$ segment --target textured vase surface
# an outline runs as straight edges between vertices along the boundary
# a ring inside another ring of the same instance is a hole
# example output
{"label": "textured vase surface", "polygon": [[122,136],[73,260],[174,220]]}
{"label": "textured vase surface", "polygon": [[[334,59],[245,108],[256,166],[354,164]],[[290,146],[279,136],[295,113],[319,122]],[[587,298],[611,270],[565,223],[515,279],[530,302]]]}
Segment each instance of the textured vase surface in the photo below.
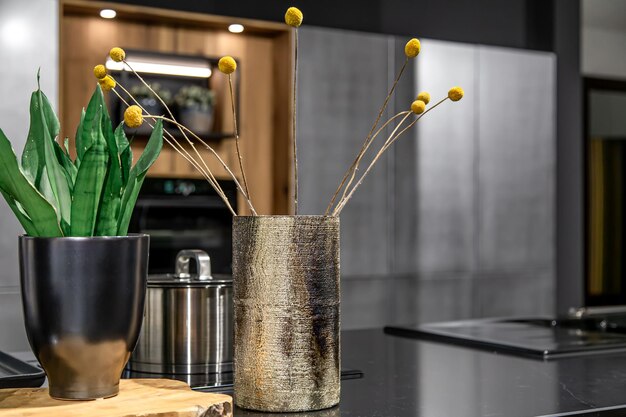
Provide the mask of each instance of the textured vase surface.
{"label": "textured vase surface", "polygon": [[339,218],[324,216],[236,216],[233,221],[233,269],[234,291],[234,401],[239,407],[261,411],[282,412],[311,411],[332,407],[340,402],[340,363],[339,324],[340,302],[339,279]]}
{"label": "textured vase surface", "polygon": [[34,353],[47,374],[50,396],[61,399],[84,400],[111,397],[118,393],[121,373],[137,341],[142,322],[147,278],[149,235],[131,235],[122,237],[80,237],[46,238],[20,236],[19,251],[23,310],[27,336]]}

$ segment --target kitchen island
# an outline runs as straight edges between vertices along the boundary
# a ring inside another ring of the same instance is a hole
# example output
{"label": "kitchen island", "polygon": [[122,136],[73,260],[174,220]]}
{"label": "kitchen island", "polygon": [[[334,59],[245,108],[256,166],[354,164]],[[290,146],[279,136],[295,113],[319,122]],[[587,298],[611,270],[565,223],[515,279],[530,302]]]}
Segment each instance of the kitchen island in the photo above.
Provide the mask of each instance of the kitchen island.
{"label": "kitchen island", "polygon": [[[619,353],[603,353],[551,360],[532,359],[447,344],[431,342],[385,334],[382,329],[346,331],[342,333],[342,368],[363,371],[363,378],[342,381],[341,404],[333,409],[301,414],[284,414],[289,416],[328,417],[350,416],[359,417],[500,417],[543,416],[581,411],[577,416],[613,416],[626,415],[626,351]],[[265,414],[236,409],[235,416],[257,416]],[[616,409],[623,404],[623,410]]]}

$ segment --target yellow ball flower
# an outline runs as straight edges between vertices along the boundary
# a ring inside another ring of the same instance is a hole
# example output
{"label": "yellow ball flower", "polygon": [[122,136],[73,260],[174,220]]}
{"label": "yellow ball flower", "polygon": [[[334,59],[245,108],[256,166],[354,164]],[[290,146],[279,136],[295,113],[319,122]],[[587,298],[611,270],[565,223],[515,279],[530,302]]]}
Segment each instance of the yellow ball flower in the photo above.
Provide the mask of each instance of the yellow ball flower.
{"label": "yellow ball flower", "polygon": [[422,114],[425,110],[426,104],[424,101],[420,100],[415,100],[411,105],[411,111],[416,114]]}
{"label": "yellow ball flower", "polygon": [[405,55],[409,58],[413,58],[417,56],[420,52],[421,46],[419,39],[413,38],[406,43],[405,48]]}
{"label": "yellow ball flower", "polygon": [[106,75],[105,77],[99,80],[98,81],[102,90],[107,91],[109,91],[116,87],[116,82],[110,75]]}
{"label": "yellow ball flower", "polygon": [[107,73],[107,71],[104,65],[100,64],[98,65],[96,65],[93,70],[95,77],[100,80],[106,77]]}
{"label": "yellow ball flower", "polygon": [[464,95],[464,90],[460,87],[457,86],[450,89],[448,93],[448,98],[452,101],[459,101]]}
{"label": "yellow ball flower", "polygon": [[230,56],[223,56],[218,62],[218,67],[221,72],[225,74],[230,74],[234,72],[236,70],[237,66],[236,61]]}
{"label": "yellow ball flower", "polygon": [[289,7],[286,12],[285,15],[285,23],[290,26],[297,28],[298,27],[302,24],[303,20],[303,14],[298,8],[294,7]]}
{"label": "yellow ball flower", "polygon": [[131,105],[125,110],[124,115],[124,121],[127,126],[131,128],[136,128],[140,126],[143,122],[142,110],[139,106],[135,105]]}
{"label": "yellow ball flower", "polygon": [[125,52],[122,48],[116,47],[115,47],[111,49],[109,54],[112,59],[116,62],[120,62],[124,60],[125,58]]}
{"label": "yellow ball flower", "polygon": [[425,92],[420,92],[417,97],[417,100],[420,100],[427,104],[430,102],[431,97],[429,93],[424,91]]}

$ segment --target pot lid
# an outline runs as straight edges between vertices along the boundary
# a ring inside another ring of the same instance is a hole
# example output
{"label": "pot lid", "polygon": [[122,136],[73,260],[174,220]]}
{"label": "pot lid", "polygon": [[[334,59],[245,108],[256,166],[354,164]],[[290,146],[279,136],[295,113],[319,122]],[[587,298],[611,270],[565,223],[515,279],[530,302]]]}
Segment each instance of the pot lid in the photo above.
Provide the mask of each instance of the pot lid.
{"label": "pot lid", "polygon": [[[194,249],[181,250],[177,255],[176,259],[175,274],[170,274],[152,275],[148,277],[148,287],[166,286],[199,287],[206,287],[218,285],[232,285],[232,277],[229,275],[224,275],[220,274],[212,275],[209,255],[205,251]],[[190,261],[195,261],[197,274],[190,274]]]}

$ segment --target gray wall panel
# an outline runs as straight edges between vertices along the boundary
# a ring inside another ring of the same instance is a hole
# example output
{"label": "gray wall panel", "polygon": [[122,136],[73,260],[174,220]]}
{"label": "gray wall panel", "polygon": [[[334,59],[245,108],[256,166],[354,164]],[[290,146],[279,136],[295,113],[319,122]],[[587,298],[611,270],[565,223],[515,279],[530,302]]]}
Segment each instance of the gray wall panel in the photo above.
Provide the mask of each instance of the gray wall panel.
{"label": "gray wall panel", "polygon": [[0,351],[25,351],[30,349],[28,343],[23,322],[21,298],[18,288],[6,288],[6,291],[0,292]]}
{"label": "gray wall panel", "polygon": [[431,106],[447,95],[448,90],[455,85],[463,86],[466,96],[462,101],[455,103],[447,101],[418,122],[414,135],[417,142],[416,171],[418,195],[417,212],[418,222],[416,231],[418,268],[419,272],[442,271],[470,271],[474,269],[474,237],[475,233],[474,202],[476,192],[474,184],[475,152],[475,125],[477,116],[476,47],[428,40],[424,40],[415,71],[418,91],[428,91],[431,95]]}
{"label": "gray wall panel", "polygon": [[[58,31],[57,2],[53,0],[35,0],[26,2],[18,0],[5,0],[0,3],[0,44],[9,58],[4,60],[0,68],[0,91],[9,99],[0,101],[0,127],[12,143],[15,151],[20,156],[28,133],[30,93],[37,88],[36,71],[41,67],[41,87],[56,108],[58,97]],[[17,237],[23,230],[4,201],[0,198],[0,286],[13,286],[18,284]],[[0,316],[3,308],[0,304]]]}
{"label": "gray wall panel", "polygon": [[[9,99],[0,101],[0,127],[11,141],[19,158],[27,136],[29,121],[29,107],[30,95],[37,87],[36,73],[41,67],[41,86],[56,110],[58,98],[58,6],[56,0],[2,0],[0,4],[0,44],[7,58],[0,67],[0,91]],[[0,350],[11,351],[20,351],[29,349],[24,330],[19,289],[19,274],[17,248],[17,237],[23,230],[6,204],[4,200],[0,198]]]}
{"label": "gray wall panel", "polygon": [[[420,56],[411,61],[389,109],[387,117],[406,108],[420,90],[430,91],[434,105],[455,84],[463,87],[466,95],[460,103],[447,102],[420,121],[414,130],[400,139],[342,215],[342,328],[372,327],[392,323],[414,323],[508,314],[550,314],[554,309],[554,208],[555,148],[554,57],[550,54],[423,40]],[[403,59],[404,39],[309,28],[301,34],[300,101],[299,116],[302,212],[319,214],[324,208],[323,194],[330,196],[345,167],[350,163]],[[326,65],[332,61],[344,65]]]}
{"label": "gray wall panel", "polygon": [[[387,92],[388,54],[389,37],[381,35],[369,35],[303,27],[300,31],[300,41],[298,129],[298,137],[300,192],[300,214],[322,214],[345,171],[354,159],[378,112]],[[342,262],[342,272],[347,275],[360,274],[378,274],[388,272],[388,182],[387,161],[384,157],[371,172],[341,214]]]}
{"label": "gray wall panel", "polygon": [[555,279],[553,270],[538,270],[534,271],[517,272],[505,275],[501,274],[491,277],[480,277],[473,280],[472,291],[472,309],[471,316],[476,317],[520,316],[537,316],[554,314],[555,308]]}
{"label": "gray wall panel", "polygon": [[554,99],[555,85],[555,61],[549,54],[512,51],[498,48],[481,47],[479,51],[479,88],[478,92],[479,142],[479,257],[481,269],[488,270],[552,267],[554,260],[555,111]]}

